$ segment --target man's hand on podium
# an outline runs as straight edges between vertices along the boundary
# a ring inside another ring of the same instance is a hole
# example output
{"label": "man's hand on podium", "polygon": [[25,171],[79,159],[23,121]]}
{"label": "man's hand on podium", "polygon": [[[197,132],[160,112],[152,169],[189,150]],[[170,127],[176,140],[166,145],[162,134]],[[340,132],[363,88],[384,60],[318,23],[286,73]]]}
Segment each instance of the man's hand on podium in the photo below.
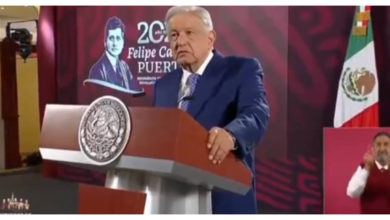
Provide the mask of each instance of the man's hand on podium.
{"label": "man's hand on podium", "polygon": [[215,164],[220,164],[225,158],[230,151],[234,149],[235,143],[235,139],[229,132],[222,128],[218,127],[214,127],[210,129],[209,133],[209,137],[207,146],[210,151],[209,156],[209,160],[210,160]]}

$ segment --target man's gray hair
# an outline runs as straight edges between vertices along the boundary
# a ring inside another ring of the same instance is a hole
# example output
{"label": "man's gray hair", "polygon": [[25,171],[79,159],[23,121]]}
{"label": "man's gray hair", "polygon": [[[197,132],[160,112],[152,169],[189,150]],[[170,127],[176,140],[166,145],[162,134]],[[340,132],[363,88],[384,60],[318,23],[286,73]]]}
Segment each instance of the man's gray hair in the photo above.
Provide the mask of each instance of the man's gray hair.
{"label": "man's gray hair", "polygon": [[213,23],[209,12],[205,9],[201,7],[195,6],[172,6],[167,12],[165,18],[165,22],[167,29],[168,33],[170,29],[169,24],[170,19],[176,15],[184,13],[189,13],[193,14],[197,16],[201,19],[205,26],[208,31],[212,31],[213,29]]}

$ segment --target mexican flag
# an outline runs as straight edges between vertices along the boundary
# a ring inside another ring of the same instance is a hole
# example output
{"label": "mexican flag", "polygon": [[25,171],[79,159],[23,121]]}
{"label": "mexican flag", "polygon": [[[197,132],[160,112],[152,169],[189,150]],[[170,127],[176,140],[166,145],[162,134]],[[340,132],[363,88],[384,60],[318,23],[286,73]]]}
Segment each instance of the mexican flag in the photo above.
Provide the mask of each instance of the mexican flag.
{"label": "mexican flag", "polygon": [[343,68],[339,82],[337,98],[334,119],[334,127],[375,127],[379,126],[378,106],[378,82],[376,65],[375,60],[374,41],[373,36],[372,25],[369,6],[360,6],[356,8],[352,30],[350,35],[347,53]]}

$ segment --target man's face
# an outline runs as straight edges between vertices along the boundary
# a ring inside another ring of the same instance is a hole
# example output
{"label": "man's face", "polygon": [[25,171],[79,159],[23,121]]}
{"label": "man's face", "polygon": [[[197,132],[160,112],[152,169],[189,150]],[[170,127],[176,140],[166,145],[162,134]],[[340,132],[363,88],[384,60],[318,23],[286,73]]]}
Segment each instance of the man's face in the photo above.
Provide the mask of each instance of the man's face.
{"label": "man's face", "polygon": [[177,63],[187,69],[187,66],[192,71],[196,71],[200,66],[206,58],[209,52],[213,47],[215,40],[215,31],[208,31],[205,26],[201,19],[197,16],[193,14],[189,13],[184,13],[176,15],[169,20],[170,28],[169,36],[170,46],[173,53],[173,57]]}
{"label": "man's face", "polygon": [[375,158],[381,165],[385,165],[388,164],[390,155],[390,138],[384,135],[381,135],[376,138],[374,142],[374,150]]}
{"label": "man's face", "polygon": [[122,50],[123,50],[124,44],[123,34],[120,28],[116,28],[116,29],[109,30],[108,33],[106,40],[106,49],[112,56],[117,57],[121,54]]}

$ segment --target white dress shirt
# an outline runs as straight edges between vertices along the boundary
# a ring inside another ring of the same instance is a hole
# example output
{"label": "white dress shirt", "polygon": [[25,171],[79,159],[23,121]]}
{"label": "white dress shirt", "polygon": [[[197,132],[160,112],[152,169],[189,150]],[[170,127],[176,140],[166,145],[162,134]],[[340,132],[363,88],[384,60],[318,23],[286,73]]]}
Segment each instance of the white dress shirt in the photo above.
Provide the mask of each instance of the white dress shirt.
{"label": "white dress shirt", "polygon": [[187,70],[183,68],[182,67],[183,72],[180,85],[178,108],[179,106],[179,109],[182,102],[181,101],[182,98],[188,96],[190,91],[189,90],[189,86],[187,85],[188,77],[192,74],[198,74],[201,76],[204,72],[207,66],[211,60],[213,56],[213,52],[211,50],[208,55],[200,67],[193,73],[192,73]]}
{"label": "white dress shirt", "polygon": [[106,51],[105,50],[106,55],[114,70],[116,73],[116,65],[118,61],[118,59],[116,58]]}
{"label": "white dress shirt", "polygon": [[[357,169],[351,178],[348,185],[347,190],[347,195],[352,198],[356,198],[361,196],[364,191],[367,181],[370,172],[360,166],[359,165]],[[383,169],[388,170],[388,165],[382,166],[379,162],[375,161],[375,165],[376,165],[378,169]]]}

